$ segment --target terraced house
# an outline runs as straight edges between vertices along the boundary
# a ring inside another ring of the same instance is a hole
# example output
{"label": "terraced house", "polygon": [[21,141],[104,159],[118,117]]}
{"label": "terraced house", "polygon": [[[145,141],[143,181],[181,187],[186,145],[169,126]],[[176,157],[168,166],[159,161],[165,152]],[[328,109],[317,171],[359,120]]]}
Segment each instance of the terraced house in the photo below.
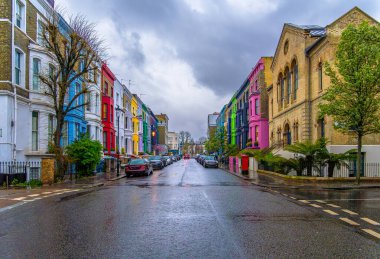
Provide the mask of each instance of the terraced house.
{"label": "terraced house", "polygon": [[46,16],[52,9],[55,1],[44,1],[14,0],[10,1],[2,0],[0,4],[0,119],[0,160],[4,161],[15,160],[34,160],[44,156],[48,148],[48,143],[52,138],[54,123],[54,113],[47,97],[43,94],[38,75],[41,71],[53,70],[57,64],[52,63],[52,58],[42,49],[41,28]]}
{"label": "terraced house", "polygon": [[114,109],[114,83],[116,78],[105,62],[102,66],[102,80],[101,78],[102,84],[102,111],[103,133],[103,144],[104,154],[109,155],[115,155],[115,129],[114,124],[115,120]]}
{"label": "terraced house", "polygon": [[249,128],[249,137],[252,141],[252,146],[260,149],[265,148],[269,146],[269,137],[268,106],[269,108],[267,89],[272,83],[272,74],[270,70],[270,66],[272,62],[272,58],[268,57],[262,57],[257,63],[251,72],[248,78],[249,82]]}
{"label": "terraced house", "polygon": [[[301,141],[314,141],[321,137],[327,137],[330,151],[338,153],[346,151],[355,147],[355,140],[351,136],[342,134],[333,129],[334,121],[329,117],[321,118],[317,109],[325,90],[330,86],[330,80],[324,73],[323,62],[333,63],[335,59],[335,53],[342,31],[350,24],[359,24],[363,21],[367,21],[371,24],[378,24],[378,22],[356,7],[351,10],[327,26],[285,24],[282,31],[271,66],[273,77],[273,87],[268,87],[269,99],[269,119],[270,145],[276,145],[281,150],[286,145]],[[376,156],[380,151],[380,136],[374,134],[364,137],[363,156],[364,162],[376,162]]]}

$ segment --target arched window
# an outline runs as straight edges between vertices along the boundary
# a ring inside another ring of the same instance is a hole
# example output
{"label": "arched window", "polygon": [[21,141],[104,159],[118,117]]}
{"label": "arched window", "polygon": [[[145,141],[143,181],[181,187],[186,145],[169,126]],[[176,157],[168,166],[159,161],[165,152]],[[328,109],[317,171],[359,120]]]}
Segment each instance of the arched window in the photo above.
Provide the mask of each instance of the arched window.
{"label": "arched window", "polygon": [[281,128],[278,128],[277,133],[277,141],[279,145],[281,142]]}
{"label": "arched window", "polygon": [[284,81],[282,73],[280,73],[278,77],[278,89],[277,94],[278,98],[277,100],[280,104],[281,108],[282,107],[284,99]]}
{"label": "arched window", "polygon": [[294,59],[292,63],[293,84],[293,95],[295,101],[297,98],[298,82],[298,65],[296,60]]}
{"label": "arched window", "polygon": [[289,124],[287,124],[289,123],[285,124],[284,131],[284,142],[286,145],[290,145],[291,143],[291,133]]}
{"label": "arched window", "polygon": [[287,93],[286,97],[287,103],[290,103],[291,95],[291,74],[289,68],[286,68],[285,72],[286,80],[286,89]]}
{"label": "arched window", "polygon": [[293,125],[293,141],[296,142],[298,141],[298,133],[299,135],[298,130],[298,122],[295,122]]}
{"label": "arched window", "polygon": [[325,122],[324,118],[322,118],[318,120],[318,137],[320,138],[324,138],[325,136]]}
{"label": "arched window", "polygon": [[323,87],[323,67],[322,62],[319,62],[318,67],[318,73],[319,87],[319,91],[322,91]]}
{"label": "arched window", "polygon": [[39,90],[40,81],[39,78],[40,70],[41,66],[41,62],[40,59],[36,58],[33,58],[33,83],[32,81],[33,90]]}
{"label": "arched window", "polygon": [[282,75],[281,76],[280,84],[281,86],[281,104],[283,107],[285,96],[285,90],[284,79]]}

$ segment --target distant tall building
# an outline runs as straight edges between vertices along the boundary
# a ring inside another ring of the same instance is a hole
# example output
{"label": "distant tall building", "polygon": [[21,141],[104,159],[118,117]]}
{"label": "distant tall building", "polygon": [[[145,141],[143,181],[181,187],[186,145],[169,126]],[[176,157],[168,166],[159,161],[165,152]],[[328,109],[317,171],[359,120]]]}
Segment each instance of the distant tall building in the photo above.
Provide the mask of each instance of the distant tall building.
{"label": "distant tall building", "polygon": [[218,112],[214,112],[213,114],[209,114],[208,117],[208,129],[207,134],[209,139],[212,135],[214,135],[217,128],[217,121],[219,114]]}
{"label": "distant tall building", "polygon": [[157,126],[159,134],[158,143],[159,144],[164,145],[168,145],[168,123],[169,119],[167,115],[165,114],[158,114],[160,115],[156,115],[156,117],[158,120]]}

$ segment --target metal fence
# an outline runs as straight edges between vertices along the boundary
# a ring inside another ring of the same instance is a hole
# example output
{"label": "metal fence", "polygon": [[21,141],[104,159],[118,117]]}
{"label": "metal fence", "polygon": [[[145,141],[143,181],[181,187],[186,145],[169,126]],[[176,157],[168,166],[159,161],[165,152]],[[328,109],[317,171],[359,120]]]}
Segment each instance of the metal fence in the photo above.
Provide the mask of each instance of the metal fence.
{"label": "metal fence", "polygon": [[[333,173],[333,177],[340,178],[342,178],[355,177],[356,175],[357,170],[355,165],[352,161],[347,165],[335,166]],[[364,177],[380,177],[380,163],[365,163],[362,165],[362,169],[361,176]],[[312,169],[312,176],[319,177],[328,177],[328,166],[326,165],[320,166],[322,167]],[[302,173],[303,176],[307,176],[307,169],[304,169]],[[296,175],[295,171],[291,171],[290,175]]]}
{"label": "metal fence", "polygon": [[41,174],[41,161],[26,161],[22,162],[18,161],[11,161],[9,162],[0,162],[0,186],[7,182],[8,186],[15,178],[20,182],[24,182],[28,180],[34,180],[32,179],[40,180]]}

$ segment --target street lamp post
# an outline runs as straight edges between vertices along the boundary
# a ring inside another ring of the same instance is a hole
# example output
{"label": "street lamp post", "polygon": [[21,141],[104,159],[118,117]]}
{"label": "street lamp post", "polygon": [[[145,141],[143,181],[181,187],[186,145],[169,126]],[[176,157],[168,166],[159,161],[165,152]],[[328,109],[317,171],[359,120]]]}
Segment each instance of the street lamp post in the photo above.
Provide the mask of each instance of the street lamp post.
{"label": "street lamp post", "polygon": [[120,150],[119,152],[120,146],[120,133],[119,122],[120,114],[122,110],[122,109],[119,108],[119,105],[117,105],[115,111],[116,109],[117,119],[117,128],[118,126],[117,135],[117,178],[120,174],[120,160],[119,155],[120,157]]}

